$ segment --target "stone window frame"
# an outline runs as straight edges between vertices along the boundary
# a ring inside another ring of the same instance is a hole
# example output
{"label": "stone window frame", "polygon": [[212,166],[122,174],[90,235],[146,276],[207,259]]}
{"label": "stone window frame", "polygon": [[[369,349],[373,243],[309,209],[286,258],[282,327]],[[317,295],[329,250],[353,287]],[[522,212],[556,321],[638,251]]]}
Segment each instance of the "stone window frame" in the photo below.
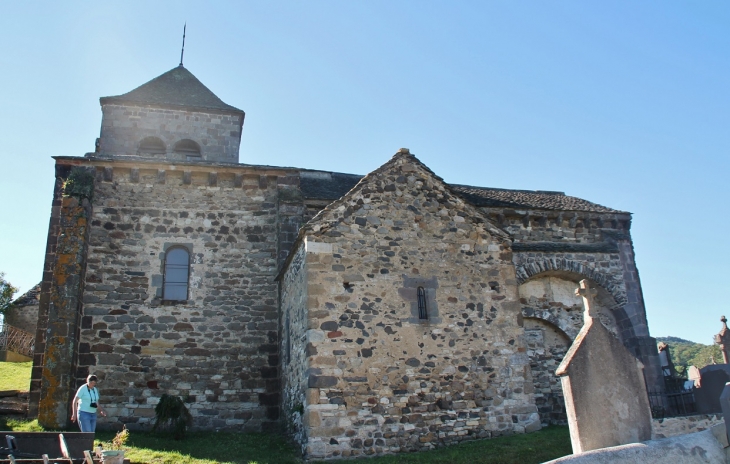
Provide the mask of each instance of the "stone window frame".
{"label": "stone window frame", "polygon": [[[409,303],[409,315],[404,321],[410,323],[420,325],[430,325],[442,323],[436,297],[437,290],[439,286],[437,277],[423,278],[425,277],[409,277],[403,274],[403,286],[398,291],[401,296]],[[420,318],[419,309],[418,288],[423,288],[424,299],[427,310],[428,319],[424,319]]]}
{"label": "stone window frame", "polygon": [[[190,297],[190,281],[193,271],[193,243],[163,243],[163,251],[159,254],[160,262],[160,274],[153,277],[152,285],[156,289],[155,294],[155,298],[160,304],[167,305],[188,304]],[[173,248],[181,248],[188,252],[188,261],[187,296],[187,300],[170,300],[164,299],[164,288],[166,259],[167,253]]]}
{"label": "stone window frame", "polygon": [[165,143],[161,138],[154,136],[148,136],[139,141],[137,153],[139,155],[165,155],[167,152],[167,147]]}
{"label": "stone window frame", "polygon": [[[177,154],[183,155],[187,157],[198,158],[202,158],[202,152],[201,145],[197,142],[191,139],[185,139],[178,140],[174,145],[173,152]],[[196,150],[191,149],[194,146]]]}

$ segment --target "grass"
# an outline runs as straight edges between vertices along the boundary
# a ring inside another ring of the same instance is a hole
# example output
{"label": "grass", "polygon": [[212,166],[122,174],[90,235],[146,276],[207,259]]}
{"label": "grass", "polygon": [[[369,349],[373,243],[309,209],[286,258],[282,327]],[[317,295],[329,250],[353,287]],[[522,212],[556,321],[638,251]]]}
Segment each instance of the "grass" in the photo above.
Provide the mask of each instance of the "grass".
{"label": "grass", "polygon": [[15,363],[13,362],[0,362],[0,391],[5,390],[15,390],[28,391],[31,377],[32,362]]}
{"label": "grass", "polygon": [[[5,416],[0,416],[0,430],[7,431],[30,432],[37,432],[48,431],[38,424],[37,420],[29,421],[20,419],[16,419]],[[5,446],[4,444],[0,444],[0,446]]]}
{"label": "grass", "polygon": [[429,451],[385,456],[369,459],[361,462],[369,464],[469,464],[473,463],[486,464],[536,464],[567,455],[572,454],[568,426],[552,426],[533,433],[508,436],[484,440],[477,440]]}
{"label": "grass", "polygon": [[[278,435],[222,433],[210,432],[190,433],[181,442],[164,435],[131,431],[126,447],[126,457],[136,464],[294,464],[301,463],[297,450]],[[367,458],[354,461],[366,464],[470,464],[476,462],[483,464],[536,464],[572,453],[568,428],[553,426],[531,434],[502,437],[489,440],[477,440],[431,451]],[[36,421],[22,421],[0,417],[0,430],[29,431],[43,431]],[[96,432],[97,441],[108,449],[114,436],[114,432]]]}
{"label": "grass", "polygon": [[[165,435],[137,432],[131,432],[126,447],[126,457],[136,464],[296,464],[302,462],[297,449],[279,435],[204,432],[188,434],[185,440],[177,441]],[[476,462],[482,464],[536,464],[572,453],[568,428],[553,426],[531,434],[514,435],[487,440],[478,440],[430,451],[360,459],[356,461],[367,464],[468,464]],[[18,363],[0,362],[0,390],[27,390],[32,362]],[[46,431],[35,421],[26,421],[0,416],[0,430],[25,431]],[[114,433],[101,431],[96,434],[97,441],[106,449],[110,448]]]}

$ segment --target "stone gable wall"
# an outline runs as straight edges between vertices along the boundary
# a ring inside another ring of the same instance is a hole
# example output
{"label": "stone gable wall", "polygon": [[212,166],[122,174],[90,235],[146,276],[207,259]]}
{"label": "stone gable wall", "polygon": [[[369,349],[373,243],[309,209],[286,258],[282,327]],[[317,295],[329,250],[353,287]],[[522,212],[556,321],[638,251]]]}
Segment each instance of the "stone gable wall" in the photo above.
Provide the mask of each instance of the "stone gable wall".
{"label": "stone gable wall", "polygon": [[[318,252],[307,253],[309,329],[307,336],[310,364],[305,415],[309,421],[306,454],[312,458],[331,458],[429,449],[454,442],[540,428],[533,392],[509,243],[471,207],[449,193],[441,182],[406,156],[371,174],[369,180],[343,201],[331,205],[314,225],[306,243],[316,242]],[[433,319],[428,322],[413,320],[417,286],[425,287]]]}
{"label": "stone gable wall", "polygon": [[25,331],[35,335],[39,312],[39,303],[34,304],[26,304],[22,306],[14,306],[4,315],[4,323]]}
{"label": "stone gable wall", "polygon": [[[154,407],[163,393],[184,397],[193,415],[195,428],[257,431],[274,429],[279,416],[278,319],[277,258],[281,242],[279,220],[292,211],[281,211],[280,193],[295,184],[286,173],[262,173],[244,169],[215,172],[210,168],[157,169],[131,168],[112,163],[99,167],[87,264],[79,362],[85,372],[99,374],[101,394],[111,422],[120,421],[132,428],[145,428],[153,419]],[[165,249],[174,245],[182,245],[191,252],[189,298],[186,302],[166,303],[161,298]]]}
{"label": "stone gable wall", "polygon": [[185,161],[186,157],[174,153],[174,146],[179,140],[190,139],[200,145],[202,158],[190,158],[211,161],[238,163],[238,159],[243,115],[167,109],[128,105],[106,104],[102,108],[103,113],[100,140],[100,152],[105,155],[118,156],[136,156],[139,144],[144,138],[150,136],[159,138],[164,142],[167,149],[166,159],[172,161]]}

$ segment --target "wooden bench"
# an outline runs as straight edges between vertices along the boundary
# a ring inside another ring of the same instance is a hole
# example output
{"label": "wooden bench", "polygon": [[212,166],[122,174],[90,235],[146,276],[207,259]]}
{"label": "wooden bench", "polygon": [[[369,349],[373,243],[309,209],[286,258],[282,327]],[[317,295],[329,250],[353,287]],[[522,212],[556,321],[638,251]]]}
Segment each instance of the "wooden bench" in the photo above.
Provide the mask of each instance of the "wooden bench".
{"label": "wooden bench", "polygon": [[[14,436],[16,462],[23,462],[27,459],[38,460],[44,453],[54,462],[65,457],[61,446],[58,432],[16,432],[0,431],[0,447],[8,448],[6,436]],[[93,450],[95,433],[71,432],[62,433],[67,448],[68,456],[64,462],[68,462],[70,458],[75,461],[84,459],[84,451]],[[0,463],[10,461],[7,459],[0,459]]]}

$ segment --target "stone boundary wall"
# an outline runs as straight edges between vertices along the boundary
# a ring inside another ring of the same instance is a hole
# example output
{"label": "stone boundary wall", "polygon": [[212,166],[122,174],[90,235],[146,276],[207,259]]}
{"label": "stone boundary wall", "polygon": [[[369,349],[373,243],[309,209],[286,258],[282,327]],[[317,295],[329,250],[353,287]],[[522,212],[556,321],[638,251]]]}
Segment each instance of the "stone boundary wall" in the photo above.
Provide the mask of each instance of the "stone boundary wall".
{"label": "stone boundary wall", "polygon": [[660,419],[653,419],[652,424],[652,439],[666,438],[684,434],[697,432],[706,430],[718,424],[723,424],[724,428],[724,421],[722,415],[718,414],[710,414],[706,415],[698,415]]}

